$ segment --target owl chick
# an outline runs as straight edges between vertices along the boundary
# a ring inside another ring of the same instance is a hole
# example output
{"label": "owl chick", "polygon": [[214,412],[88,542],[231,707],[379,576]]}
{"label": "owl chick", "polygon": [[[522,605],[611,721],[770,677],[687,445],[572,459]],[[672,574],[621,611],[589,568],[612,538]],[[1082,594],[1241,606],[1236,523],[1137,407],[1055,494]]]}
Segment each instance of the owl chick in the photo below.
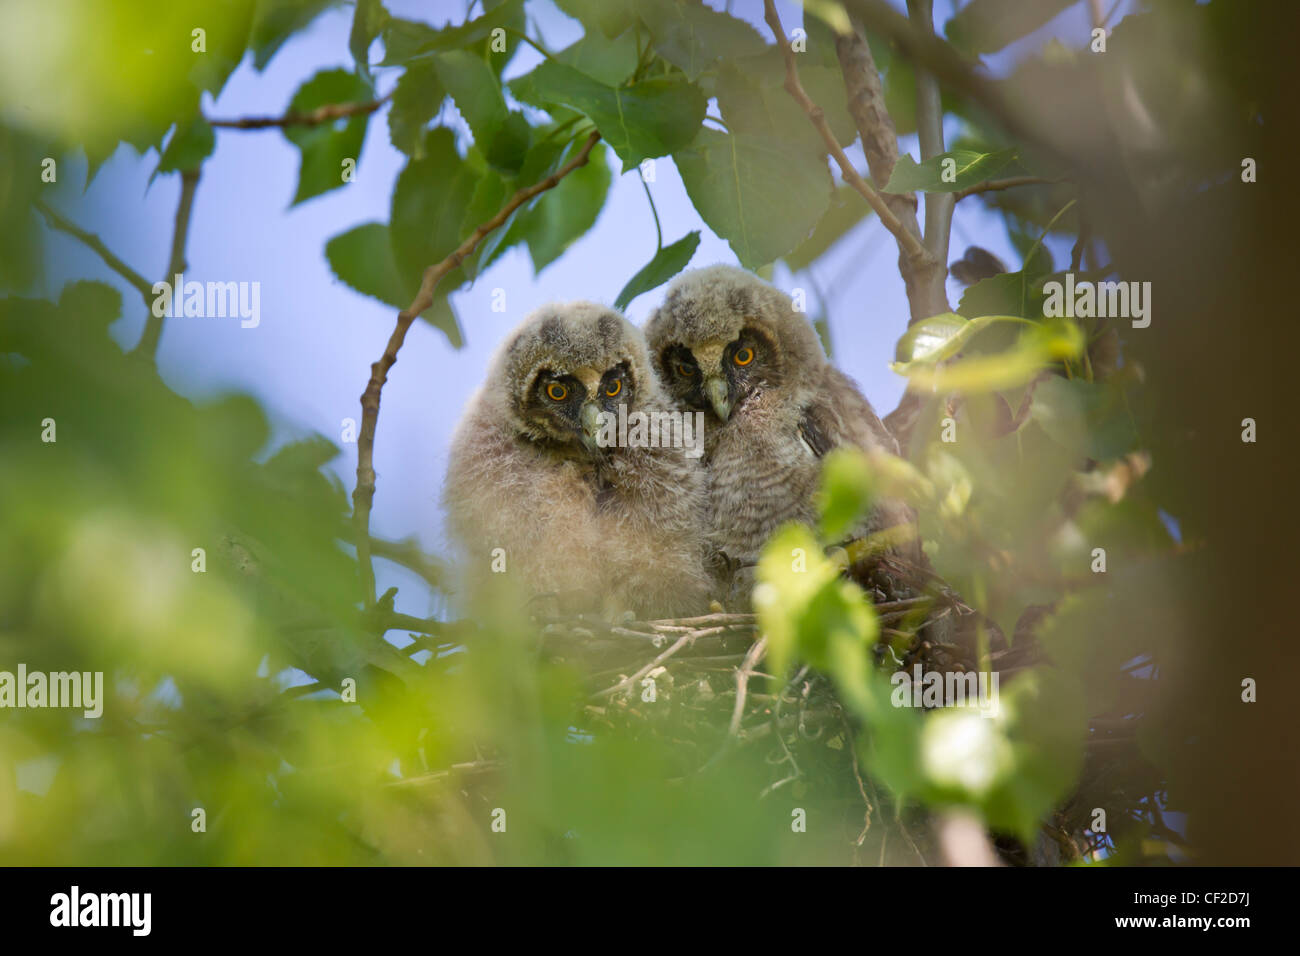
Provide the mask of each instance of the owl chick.
{"label": "owl chick", "polygon": [[[709,479],[711,544],[741,566],[754,563],[765,540],[778,526],[790,521],[815,522],[817,513],[813,498],[819,482],[821,459],[833,448],[846,445],[898,453],[897,444],[853,382],[830,363],[810,322],[794,310],[790,297],[740,268],[719,265],[684,273],[670,285],[663,303],[645,325],[651,355],[668,392],[681,407],[705,411],[705,458]],[[878,506],[865,532],[908,521],[911,516],[903,505],[886,501]]]}
{"label": "owl chick", "polygon": [[488,379],[471,400],[454,435],[443,496],[451,533],[465,556],[471,595],[500,571],[529,595],[552,595],[566,612],[595,612],[611,618],[630,610],[640,618],[694,613],[708,606],[712,579],[705,563],[705,477],[700,462],[681,447],[645,447],[645,442],[610,442],[609,416],[673,412],[648,359],[641,331],[615,312],[594,303],[576,302],[546,306],[533,313],[507,337],[491,364]]}

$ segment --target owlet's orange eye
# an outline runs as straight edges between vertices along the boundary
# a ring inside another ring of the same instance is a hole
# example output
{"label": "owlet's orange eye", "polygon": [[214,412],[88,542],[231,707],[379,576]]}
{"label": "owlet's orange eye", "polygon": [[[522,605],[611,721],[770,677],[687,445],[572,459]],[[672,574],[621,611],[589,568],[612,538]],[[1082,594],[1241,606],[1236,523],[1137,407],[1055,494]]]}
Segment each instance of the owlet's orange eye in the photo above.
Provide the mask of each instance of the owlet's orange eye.
{"label": "owlet's orange eye", "polygon": [[695,373],[695,369],[693,366],[683,363],[679,363],[677,366],[677,373],[684,378],[691,378]]}
{"label": "owlet's orange eye", "polygon": [[546,391],[548,397],[557,402],[562,401],[568,396],[568,388],[562,384],[556,383],[552,383],[547,386]]}
{"label": "owlet's orange eye", "polygon": [[740,349],[734,354],[733,359],[736,364],[740,366],[745,366],[751,363],[754,358],[754,352],[752,348],[746,347]]}
{"label": "owlet's orange eye", "polygon": [[621,379],[616,379],[606,385],[605,394],[609,397],[615,397],[621,393],[622,385]]}

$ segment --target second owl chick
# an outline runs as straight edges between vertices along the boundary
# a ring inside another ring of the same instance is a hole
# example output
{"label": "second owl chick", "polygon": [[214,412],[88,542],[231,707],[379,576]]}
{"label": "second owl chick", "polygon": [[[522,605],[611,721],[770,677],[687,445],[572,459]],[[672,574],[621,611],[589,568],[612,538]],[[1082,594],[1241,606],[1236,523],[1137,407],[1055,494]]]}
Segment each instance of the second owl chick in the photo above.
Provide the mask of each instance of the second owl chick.
{"label": "second owl chick", "polygon": [[[715,547],[739,564],[752,564],[770,533],[786,522],[816,523],[817,512],[813,496],[818,487],[822,457],[841,444],[898,453],[897,443],[852,381],[829,362],[813,327],[785,294],[740,268],[719,265],[684,273],[670,285],[662,306],[653,313],[644,329],[652,357],[671,396],[683,407],[706,411],[705,454],[710,482],[711,540]],[[900,504],[885,501],[877,507],[867,531],[911,520],[911,514]]]}
{"label": "second owl chick", "polygon": [[540,308],[509,335],[491,365],[487,381],[471,400],[454,436],[444,494],[451,532],[464,554],[471,588],[486,581],[494,555],[504,558],[507,576],[527,593],[556,595],[565,611],[598,611],[610,617],[629,610],[642,617],[690,614],[707,608],[712,580],[705,566],[705,479],[699,462],[674,447],[601,447],[598,436],[602,413],[609,415],[671,411],[647,355],[641,332],[615,312],[594,303],[577,302]]}

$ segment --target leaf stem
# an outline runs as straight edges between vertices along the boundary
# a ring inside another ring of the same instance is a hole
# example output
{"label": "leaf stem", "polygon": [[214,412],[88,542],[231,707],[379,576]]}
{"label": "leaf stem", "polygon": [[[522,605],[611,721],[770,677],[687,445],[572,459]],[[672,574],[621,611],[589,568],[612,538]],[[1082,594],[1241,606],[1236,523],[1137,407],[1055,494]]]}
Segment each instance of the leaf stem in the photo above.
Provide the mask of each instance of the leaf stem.
{"label": "leaf stem", "polygon": [[657,253],[663,249],[661,225],[656,206],[643,174],[638,166],[638,175],[640,179],[652,212],[654,219],[657,237]]}

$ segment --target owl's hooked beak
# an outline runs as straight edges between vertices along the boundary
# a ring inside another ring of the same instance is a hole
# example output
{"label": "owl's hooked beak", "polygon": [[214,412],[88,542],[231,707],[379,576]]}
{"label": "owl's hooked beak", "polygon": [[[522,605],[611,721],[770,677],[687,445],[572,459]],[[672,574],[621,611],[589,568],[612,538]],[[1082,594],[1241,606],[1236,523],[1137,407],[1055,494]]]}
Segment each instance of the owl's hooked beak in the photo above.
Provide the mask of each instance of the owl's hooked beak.
{"label": "owl's hooked beak", "polygon": [[732,410],[733,403],[730,398],[728,384],[723,377],[710,375],[704,382],[704,392],[720,420],[726,423]]}
{"label": "owl's hooked beak", "polygon": [[588,451],[593,452],[600,450],[598,439],[601,428],[601,408],[593,401],[586,401],[580,411],[581,439],[584,446]]}

